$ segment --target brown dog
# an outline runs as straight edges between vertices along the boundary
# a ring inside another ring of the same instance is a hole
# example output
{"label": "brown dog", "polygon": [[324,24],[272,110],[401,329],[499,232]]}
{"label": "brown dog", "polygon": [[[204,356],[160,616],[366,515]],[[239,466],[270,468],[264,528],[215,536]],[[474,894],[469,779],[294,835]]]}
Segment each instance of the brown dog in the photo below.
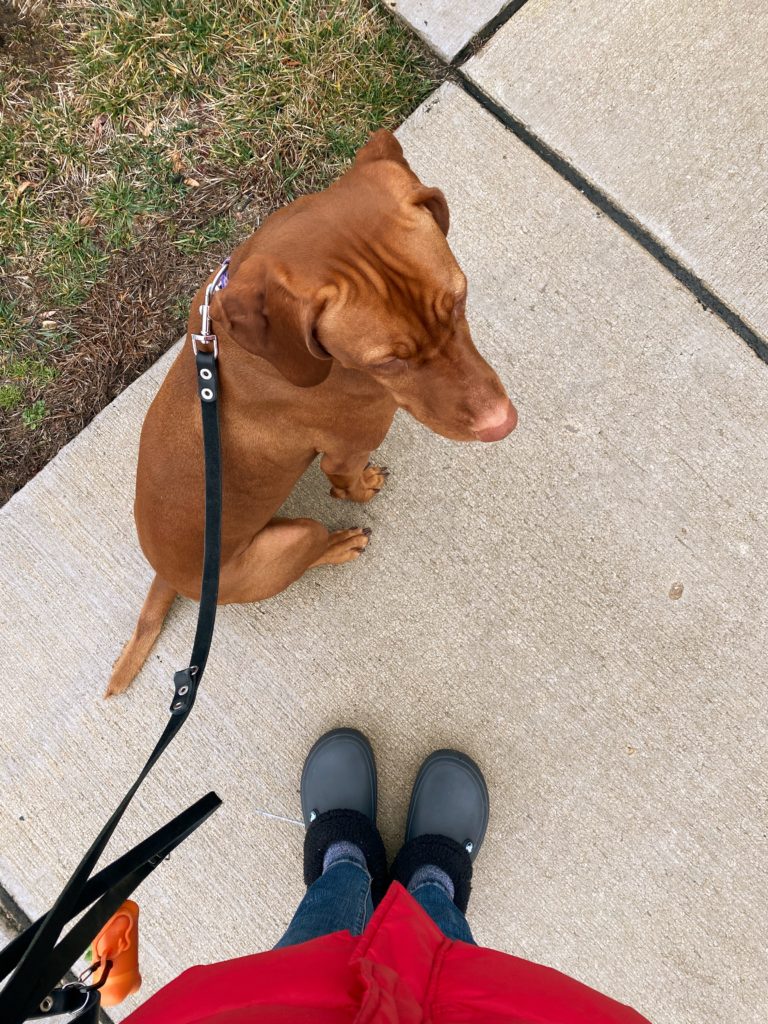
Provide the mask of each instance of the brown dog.
{"label": "brown dog", "polygon": [[[405,161],[400,145],[390,133],[379,130],[358,154],[352,168],[323,193],[301,198],[275,214],[232,255],[227,286],[215,294],[211,307],[212,329],[219,337],[220,418],[223,468],[223,510],[220,603],[260,601],[281,592],[310,568],[356,560],[369,541],[360,528],[332,532],[313,519],[275,519],[275,514],[318,453],[334,497],[359,502],[369,502],[385,484],[386,470],[369,464],[369,453],[381,444],[399,406],[440,435],[460,441],[499,441],[515,428],[517,415],[497,376],[474,348],[465,316],[466,281],[446,242],[449,214],[441,191],[423,186]],[[141,546],[156,572],[134,633],[114,667],[106,696],[124,692],[148,656],[176,594],[199,599],[204,525],[204,465],[195,366],[191,346],[185,344],[149,410],[142,430],[134,512]],[[199,332],[203,284],[192,303],[188,332]]]}

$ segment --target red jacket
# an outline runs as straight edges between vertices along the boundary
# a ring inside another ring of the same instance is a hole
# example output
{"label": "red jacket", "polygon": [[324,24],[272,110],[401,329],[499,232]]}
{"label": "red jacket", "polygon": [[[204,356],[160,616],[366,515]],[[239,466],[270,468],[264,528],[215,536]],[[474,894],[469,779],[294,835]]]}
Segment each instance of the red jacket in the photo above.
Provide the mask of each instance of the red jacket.
{"label": "red jacket", "polygon": [[187,970],[127,1018],[123,1024],[353,1024],[585,1024],[650,1024],[635,1011],[554,970],[512,956],[445,938],[425,912],[401,886],[393,883],[361,937],[339,932],[295,946]]}

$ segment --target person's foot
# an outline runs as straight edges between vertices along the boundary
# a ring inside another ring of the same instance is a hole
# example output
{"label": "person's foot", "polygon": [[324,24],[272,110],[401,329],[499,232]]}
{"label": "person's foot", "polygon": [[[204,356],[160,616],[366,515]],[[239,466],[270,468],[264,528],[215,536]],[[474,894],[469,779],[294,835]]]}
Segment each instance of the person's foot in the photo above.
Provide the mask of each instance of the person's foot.
{"label": "person's foot", "polygon": [[370,743],[361,732],[349,728],[339,728],[327,732],[316,741],[306,757],[300,784],[301,805],[305,826],[309,826],[317,816],[327,811],[343,809],[357,811],[375,823],[377,807],[377,780],[375,760]]}
{"label": "person's foot", "polygon": [[304,850],[304,876],[306,885],[310,885],[321,875],[327,851],[336,844],[353,844],[361,853],[371,878],[372,895],[375,901],[383,895],[387,882],[387,870],[384,846],[375,824],[377,805],[377,784],[375,760],[369,740],[355,729],[341,728],[332,730],[318,739],[307,755],[301,777],[300,790],[303,819],[307,829]]}
{"label": "person's foot", "polygon": [[483,773],[472,759],[459,751],[445,749],[434,752],[423,763],[414,782],[407,820],[405,842],[423,835],[439,835],[449,837],[464,847],[471,860],[475,860],[485,835],[489,816],[489,796]]}
{"label": "person's foot", "polygon": [[471,886],[472,864],[481,847],[487,827],[490,807],[488,790],[481,770],[470,757],[456,750],[439,750],[430,755],[421,766],[413,787],[406,826],[405,843],[392,866],[392,877],[406,887],[416,871],[428,865],[438,868],[450,877],[454,891],[454,901],[462,911],[466,910]]}

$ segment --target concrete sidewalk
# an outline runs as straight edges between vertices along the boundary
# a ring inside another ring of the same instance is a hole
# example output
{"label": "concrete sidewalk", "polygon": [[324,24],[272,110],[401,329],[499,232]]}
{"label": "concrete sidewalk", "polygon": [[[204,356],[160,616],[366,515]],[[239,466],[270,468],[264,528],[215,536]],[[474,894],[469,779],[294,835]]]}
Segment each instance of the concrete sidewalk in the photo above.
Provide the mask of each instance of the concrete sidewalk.
{"label": "concrete sidewalk", "polygon": [[[559,968],[635,1007],[658,1024],[699,1024],[704,1020],[757,1024],[768,1018],[765,966],[768,872],[765,813],[768,448],[763,441],[768,399],[765,365],[663,267],[459,87],[447,84],[404,124],[399,136],[417,173],[446,192],[452,212],[451,242],[470,282],[469,316],[478,346],[498,369],[521,412],[519,431],[498,445],[456,446],[400,415],[381,453],[394,472],[386,491],[362,510],[332,502],[315,466],[291,498],[287,509],[338,526],[359,522],[374,528],[371,551],[356,565],[316,571],[268,603],[222,609],[206,680],[193,716],[141,794],[115,846],[117,852],[213,787],[226,805],[142,887],[144,998],[192,963],[245,954],[274,945],[302,893],[298,779],[307,745],[327,727],[349,722],[370,734],[380,764],[381,831],[395,852],[417,764],[435,746],[458,745],[480,760],[494,800],[490,830],[477,869],[469,919],[480,942]],[[6,678],[14,681],[4,698],[1,880],[31,917],[47,906],[143,760],[166,718],[172,672],[186,661],[196,607],[179,601],[149,663],[126,697],[106,704],[99,699],[113,659],[132,629],[151,574],[138,551],[130,512],[140,420],[167,367],[167,356],[108,409],[0,512],[5,554],[0,571]],[[139,1001],[133,1000],[112,1013],[118,1021]]]}

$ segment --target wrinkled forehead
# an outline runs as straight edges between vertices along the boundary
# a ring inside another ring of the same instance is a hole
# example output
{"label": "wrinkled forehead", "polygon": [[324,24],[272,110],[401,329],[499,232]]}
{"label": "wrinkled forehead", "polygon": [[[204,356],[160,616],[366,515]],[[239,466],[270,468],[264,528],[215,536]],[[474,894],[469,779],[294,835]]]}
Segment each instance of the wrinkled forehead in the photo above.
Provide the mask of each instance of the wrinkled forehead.
{"label": "wrinkled forehead", "polygon": [[333,298],[329,305],[335,306],[371,308],[382,304],[400,315],[420,317],[430,314],[445,303],[453,304],[466,293],[466,279],[440,230],[430,230],[429,215],[425,214],[427,221],[421,230],[398,230],[360,235],[353,246],[345,246],[330,263]]}
{"label": "wrinkled forehead", "polygon": [[392,293],[403,292],[416,281],[421,291],[461,290],[464,286],[464,278],[444,234],[427,206],[414,201],[413,194],[424,191],[413,174],[390,161],[380,161],[372,166],[355,169],[317,198],[318,225],[322,239],[323,253],[338,277],[338,283],[352,291],[377,290]]}
{"label": "wrinkled forehead", "polygon": [[395,267],[391,258],[368,267],[359,261],[351,271],[340,276],[319,320],[319,341],[327,340],[329,349],[342,347],[347,353],[368,363],[389,357],[409,358],[419,352],[426,356],[435,347],[439,347],[453,329],[455,308],[462,302],[466,286],[465,278],[456,263],[426,268],[423,262],[415,263],[407,259],[398,260]]}

